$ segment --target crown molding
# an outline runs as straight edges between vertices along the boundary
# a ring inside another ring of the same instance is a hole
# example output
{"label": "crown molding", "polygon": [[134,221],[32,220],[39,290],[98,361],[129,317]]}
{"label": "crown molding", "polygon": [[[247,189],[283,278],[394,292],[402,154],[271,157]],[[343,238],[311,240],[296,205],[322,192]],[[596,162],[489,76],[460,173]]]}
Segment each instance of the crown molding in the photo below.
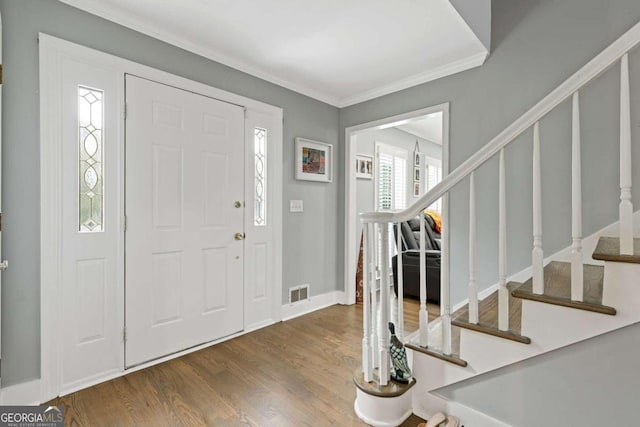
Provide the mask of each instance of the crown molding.
{"label": "crown molding", "polygon": [[395,82],[391,84],[382,86],[347,98],[342,98],[336,107],[342,108],[366,101],[431,81],[474,68],[483,65],[489,53],[485,50],[474,55],[451,62],[427,71]]}
{"label": "crown molding", "polygon": [[162,31],[141,19],[126,14],[107,3],[93,0],[59,0],[66,4],[164,42],[188,51],[239,71],[336,107],[342,108],[366,101],[401,90],[482,65],[489,54],[486,49],[482,52],[391,83],[347,97],[342,98],[302,85],[286,80],[231,57],[216,50],[205,47],[177,34],[166,31]]}

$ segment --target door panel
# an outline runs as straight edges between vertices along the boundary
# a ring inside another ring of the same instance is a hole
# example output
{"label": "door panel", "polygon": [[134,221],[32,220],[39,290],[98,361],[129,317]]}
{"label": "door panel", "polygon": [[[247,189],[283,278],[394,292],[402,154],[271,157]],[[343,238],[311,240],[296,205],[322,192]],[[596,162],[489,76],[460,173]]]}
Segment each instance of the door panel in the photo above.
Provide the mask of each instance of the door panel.
{"label": "door panel", "polygon": [[234,239],[235,233],[243,233],[244,209],[235,206],[235,201],[244,201],[244,109],[237,106],[133,76],[126,76],[127,113],[126,132],[126,324],[127,330],[126,363],[128,367],[232,334],[243,330],[243,241]]}
{"label": "door panel", "polygon": [[119,249],[121,241],[118,159],[120,155],[119,140],[121,118],[118,113],[121,80],[114,71],[65,58],[61,65],[62,77],[62,131],[63,149],[61,155],[63,168],[61,180],[62,243],[60,332],[61,338],[61,391],[75,390],[96,378],[100,378],[121,370],[123,355],[123,321]]}

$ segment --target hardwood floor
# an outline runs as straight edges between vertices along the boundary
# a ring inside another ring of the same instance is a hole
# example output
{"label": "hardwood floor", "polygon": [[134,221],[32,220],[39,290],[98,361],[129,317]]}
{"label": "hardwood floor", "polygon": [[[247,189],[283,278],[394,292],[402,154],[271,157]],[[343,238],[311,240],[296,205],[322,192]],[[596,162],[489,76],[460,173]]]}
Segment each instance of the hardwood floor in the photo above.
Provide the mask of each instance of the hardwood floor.
{"label": "hardwood floor", "polygon": [[[335,306],[265,328],[211,347],[54,400],[48,404],[65,405],[65,425],[72,426],[330,426],[365,426],[353,412],[355,389],[352,379],[353,371],[360,365],[362,330],[362,306],[349,306]],[[417,301],[405,300],[407,331],[417,328]],[[422,420],[414,416],[401,425],[414,427]],[[438,307],[429,305],[430,317],[437,315]]]}

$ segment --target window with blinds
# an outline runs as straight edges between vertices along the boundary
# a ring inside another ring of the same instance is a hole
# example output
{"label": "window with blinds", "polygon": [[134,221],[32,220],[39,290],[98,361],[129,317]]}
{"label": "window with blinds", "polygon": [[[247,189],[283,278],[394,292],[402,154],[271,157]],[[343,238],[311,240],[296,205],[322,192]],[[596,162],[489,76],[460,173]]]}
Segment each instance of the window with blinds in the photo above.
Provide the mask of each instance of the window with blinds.
{"label": "window with blinds", "polygon": [[[408,151],[378,142],[376,144],[376,211],[393,210],[399,210],[406,208],[407,192],[407,173]],[[389,252],[393,257],[397,252],[393,228],[389,226]],[[378,259],[381,259],[381,250],[379,244],[377,250]],[[391,263],[391,258],[387,261]]]}
{"label": "window with blinds", "polygon": [[[442,179],[442,160],[433,158],[427,157],[425,159],[425,186],[427,192],[434,188],[436,184],[440,183]],[[442,207],[442,199],[439,199],[430,206],[427,208],[441,213]]]}
{"label": "window with blinds", "polygon": [[[403,209],[406,207],[407,173],[407,152],[405,151],[403,156],[401,150],[390,150],[379,147],[378,153],[377,172],[377,211]],[[388,151],[397,151],[391,153]]]}

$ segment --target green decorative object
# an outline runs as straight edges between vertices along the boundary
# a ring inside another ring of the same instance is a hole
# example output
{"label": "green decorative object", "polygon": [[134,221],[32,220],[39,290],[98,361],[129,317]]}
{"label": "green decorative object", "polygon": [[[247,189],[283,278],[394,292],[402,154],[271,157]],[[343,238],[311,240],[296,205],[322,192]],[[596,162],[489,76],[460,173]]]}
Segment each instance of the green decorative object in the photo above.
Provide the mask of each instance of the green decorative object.
{"label": "green decorative object", "polygon": [[405,348],[402,342],[397,337],[395,334],[395,327],[393,323],[389,321],[389,329],[391,334],[390,341],[390,353],[393,366],[393,371],[391,375],[391,380],[401,383],[407,384],[413,376],[408,365],[407,357]]}

